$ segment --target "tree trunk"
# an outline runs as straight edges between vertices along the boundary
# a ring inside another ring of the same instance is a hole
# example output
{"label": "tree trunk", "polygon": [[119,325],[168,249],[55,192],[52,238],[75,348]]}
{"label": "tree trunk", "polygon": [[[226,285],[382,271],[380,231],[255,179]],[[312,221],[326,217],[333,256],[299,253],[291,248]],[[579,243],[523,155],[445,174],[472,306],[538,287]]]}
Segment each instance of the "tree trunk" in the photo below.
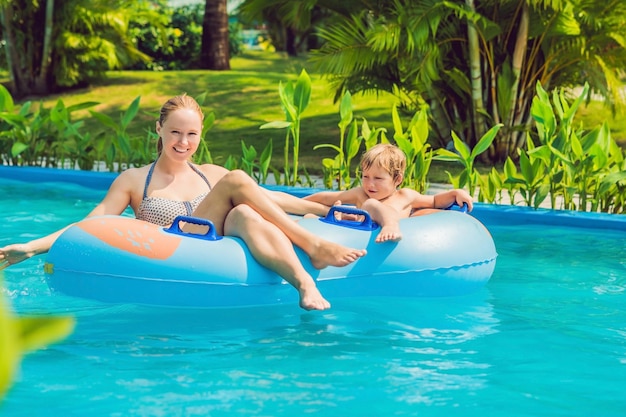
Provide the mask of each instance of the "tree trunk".
{"label": "tree trunk", "polygon": [[12,86],[12,94],[17,98],[23,97],[26,87],[26,83],[23,76],[23,72],[20,66],[20,61],[17,55],[17,51],[14,34],[12,26],[13,14],[12,6],[10,4],[1,8],[1,19],[3,38],[5,41],[5,47],[8,70]]}
{"label": "tree trunk", "polygon": [[45,94],[49,92],[48,80],[49,76],[48,72],[50,67],[52,50],[52,36],[53,26],[54,0],[46,0],[46,7],[44,29],[43,49],[39,71],[35,78],[35,89],[37,93]]}
{"label": "tree trunk", "polygon": [[296,31],[294,28],[287,26],[285,30],[286,30],[285,43],[285,49],[289,57],[294,57],[298,56],[296,43],[297,35]]}
{"label": "tree trunk", "polygon": [[227,0],[206,0],[203,22],[202,44],[200,58],[200,67],[204,69],[217,70],[230,70],[229,38],[227,4]]}
{"label": "tree trunk", "polygon": [[[512,59],[512,70],[514,79],[511,98],[510,109],[510,114],[507,119],[507,126],[512,129],[523,123],[524,109],[527,108],[526,97],[524,97],[525,89],[520,90],[519,86],[522,68],[526,54],[528,42],[529,20],[529,9],[527,3],[523,1],[516,41]],[[506,155],[499,155],[504,159],[511,154],[515,158],[514,154],[519,146],[520,142],[523,143],[525,136],[518,134],[514,136],[512,130],[507,142]]]}
{"label": "tree trunk", "polygon": [[[484,110],[482,78],[479,46],[478,35],[473,22],[468,19],[467,23],[468,39],[468,45],[469,49],[468,54],[470,61],[471,92],[472,96],[472,122],[474,139],[468,138],[472,144],[476,143],[486,131],[483,122],[483,116]],[[472,12],[476,12],[473,0],[466,0],[466,3]]]}

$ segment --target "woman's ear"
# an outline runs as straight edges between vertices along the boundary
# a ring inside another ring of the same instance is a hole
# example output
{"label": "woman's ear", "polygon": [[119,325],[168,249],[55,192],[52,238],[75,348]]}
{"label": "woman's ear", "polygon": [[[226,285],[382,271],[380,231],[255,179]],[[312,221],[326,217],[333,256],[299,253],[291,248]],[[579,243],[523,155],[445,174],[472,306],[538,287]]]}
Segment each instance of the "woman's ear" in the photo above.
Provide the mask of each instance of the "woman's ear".
{"label": "woman's ear", "polygon": [[161,125],[159,121],[156,121],[156,125],[155,129],[157,134],[160,136]]}

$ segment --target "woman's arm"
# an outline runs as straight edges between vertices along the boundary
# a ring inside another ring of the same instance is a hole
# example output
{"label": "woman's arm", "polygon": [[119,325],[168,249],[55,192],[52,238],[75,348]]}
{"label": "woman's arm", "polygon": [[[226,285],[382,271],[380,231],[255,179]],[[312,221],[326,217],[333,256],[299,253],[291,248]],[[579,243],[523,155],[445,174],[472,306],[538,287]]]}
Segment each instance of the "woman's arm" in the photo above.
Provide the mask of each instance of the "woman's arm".
{"label": "woman's arm", "polygon": [[[43,254],[49,251],[49,250],[59,236],[68,228],[73,224],[70,225],[43,237],[21,244],[11,244],[4,247],[0,248],[0,270],[23,261],[37,255]],[[129,176],[123,173],[114,180],[105,197],[86,217],[111,214],[121,214],[127,207],[130,203],[130,192],[132,183]]]}

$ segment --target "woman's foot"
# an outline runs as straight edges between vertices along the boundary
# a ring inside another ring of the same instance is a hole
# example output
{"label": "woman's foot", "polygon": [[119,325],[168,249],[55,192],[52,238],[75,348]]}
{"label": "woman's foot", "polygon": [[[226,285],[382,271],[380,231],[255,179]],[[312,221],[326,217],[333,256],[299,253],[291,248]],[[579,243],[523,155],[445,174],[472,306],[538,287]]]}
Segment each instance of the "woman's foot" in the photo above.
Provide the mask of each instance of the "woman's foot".
{"label": "woman's foot", "polygon": [[350,248],[331,242],[320,239],[312,244],[312,252],[308,254],[314,267],[317,269],[322,269],[328,266],[336,266],[340,267],[345,266],[355,261],[361,257],[366,255],[367,251],[364,249],[358,249]]}
{"label": "woman's foot", "polygon": [[315,285],[307,288],[303,288],[299,290],[300,300],[300,307],[306,310],[326,310],[330,308],[330,304],[321,294]]}

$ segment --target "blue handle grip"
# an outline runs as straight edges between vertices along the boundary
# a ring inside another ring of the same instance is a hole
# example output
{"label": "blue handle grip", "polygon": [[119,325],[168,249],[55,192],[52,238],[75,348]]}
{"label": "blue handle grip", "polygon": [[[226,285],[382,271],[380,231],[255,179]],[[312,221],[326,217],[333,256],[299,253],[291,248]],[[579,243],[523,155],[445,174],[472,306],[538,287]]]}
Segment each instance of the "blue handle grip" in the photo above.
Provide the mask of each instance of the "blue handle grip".
{"label": "blue handle grip", "polygon": [[445,209],[447,210],[451,210],[458,211],[464,213],[468,213],[468,211],[469,207],[468,207],[467,203],[463,203],[463,205],[461,206],[457,205],[459,204],[455,202]]}
{"label": "blue handle grip", "polygon": [[[214,224],[210,220],[206,219],[187,216],[177,216],[172,224],[169,228],[165,228],[164,231],[173,234],[211,241],[215,241],[219,240],[223,238],[223,236],[217,235]],[[189,223],[204,226],[208,226],[208,230],[205,234],[201,234],[185,232],[180,228],[180,222],[182,221]]]}
{"label": "blue handle grip", "polygon": [[[370,215],[367,211],[350,206],[341,206],[332,206],[326,216],[319,220],[323,222],[345,227],[369,231],[374,230],[380,226],[372,220]],[[363,221],[339,220],[335,218],[335,212],[363,216]]]}

